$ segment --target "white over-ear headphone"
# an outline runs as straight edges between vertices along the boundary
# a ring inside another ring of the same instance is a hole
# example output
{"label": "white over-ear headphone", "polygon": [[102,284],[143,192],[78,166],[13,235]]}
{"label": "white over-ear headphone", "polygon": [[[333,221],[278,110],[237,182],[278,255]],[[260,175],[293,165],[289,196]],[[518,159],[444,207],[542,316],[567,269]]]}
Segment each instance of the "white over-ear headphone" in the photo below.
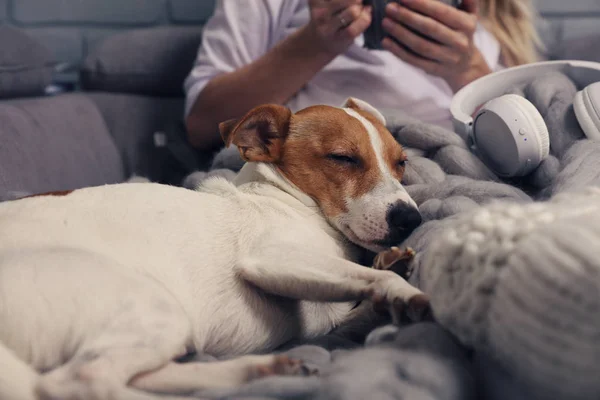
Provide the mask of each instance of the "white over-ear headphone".
{"label": "white over-ear headphone", "polygon": [[583,131],[589,139],[600,140],[600,63],[581,61],[547,61],[510,68],[488,75],[473,82],[463,88],[454,96],[451,107],[454,128],[456,132],[469,142],[473,151],[495,172],[500,176],[505,177],[525,176],[534,170],[549,154],[550,147],[548,130],[541,115],[531,102],[519,95],[505,94],[506,88],[531,82],[537,77],[552,71],[562,72],[571,78],[578,87],[583,89],[577,93],[574,102],[574,108],[577,119]]}

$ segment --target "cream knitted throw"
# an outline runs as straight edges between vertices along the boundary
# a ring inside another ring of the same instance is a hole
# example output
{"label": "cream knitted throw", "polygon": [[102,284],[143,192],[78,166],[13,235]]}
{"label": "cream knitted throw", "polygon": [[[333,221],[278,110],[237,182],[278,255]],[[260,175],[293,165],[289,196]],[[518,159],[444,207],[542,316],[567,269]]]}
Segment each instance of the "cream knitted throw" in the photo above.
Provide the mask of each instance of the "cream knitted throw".
{"label": "cream knitted throw", "polygon": [[459,218],[431,244],[423,259],[424,289],[431,295],[436,318],[468,345],[490,352],[500,362],[532,387],[539,398],[558,399],[588,399],[600,394],[600,191],[595,187],[576,194],[560,194],[548,202],[523,205],[501,203],[493,204]]}

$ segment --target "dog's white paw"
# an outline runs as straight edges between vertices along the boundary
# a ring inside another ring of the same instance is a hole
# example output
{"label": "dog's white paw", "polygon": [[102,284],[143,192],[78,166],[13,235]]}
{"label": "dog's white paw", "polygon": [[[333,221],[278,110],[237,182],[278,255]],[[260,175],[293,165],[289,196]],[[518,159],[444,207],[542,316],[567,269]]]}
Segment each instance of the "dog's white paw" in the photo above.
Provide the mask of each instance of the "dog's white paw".
{"label": "dog's white paw", "polygon": [[403,250],[397,247],[392,247],[379,253],[378,252],[373,261],[373,269],[382,270],[387,270],[392,271],[404,278],[408,279],[412,271],[411,270],[410,265],[416,254],[412,248],[407,248]]}
{"label": "dog's white paw", "polygon": [[376,281],[368,286],[365,292],[365,297],[369,299],[373,304],[374,308],[379,311],[385,310],[390,313],[394,322],[399,323],[406,316],[411,320],[416,322],[425,320],[431,318],[431,313],[429,297],[424,293],[410,284],[400,277],[395,275],[390,275],[389,279],[381,280]]}

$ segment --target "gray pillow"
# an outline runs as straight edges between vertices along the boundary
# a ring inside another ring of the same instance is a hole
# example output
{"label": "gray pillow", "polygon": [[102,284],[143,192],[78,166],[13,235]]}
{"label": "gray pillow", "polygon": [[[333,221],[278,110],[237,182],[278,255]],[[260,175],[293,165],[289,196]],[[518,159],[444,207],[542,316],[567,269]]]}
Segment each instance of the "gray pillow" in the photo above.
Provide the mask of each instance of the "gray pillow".
{"label": "gray pillow", "polygon": [[36,41],[23,31],[16,28],[0,24],[0,98],[11,98],[40,95],[44,93],[45,88],[51,83],[54,63],[49,51],[43,45]]}
{"label": "gray pillow", "polygon": [[183,82],[193,66],[201,40],[201,28],[164,27],[147,29],[139,29],[113,35],[100,44],[86,59],[81,71],[81,85],[83,89],[90,90],[161,96],[183,96]]}
{"label": "gray pillow", "polygon": [[79,94],[65,94],[52,97],[42,97],[0,101],[0,200],[13,198],[21,195],[79,188],[121,182],[126,178],[122,157],[96,104],[86,96]]}

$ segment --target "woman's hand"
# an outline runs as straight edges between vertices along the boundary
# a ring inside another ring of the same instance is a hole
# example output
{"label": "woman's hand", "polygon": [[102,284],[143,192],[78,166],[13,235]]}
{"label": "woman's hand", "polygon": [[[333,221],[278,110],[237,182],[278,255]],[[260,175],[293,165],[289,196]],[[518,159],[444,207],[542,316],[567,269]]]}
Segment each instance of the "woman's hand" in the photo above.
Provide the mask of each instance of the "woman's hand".
{"label": "woman's hand", "polygon": [[362,34],[369,26],[371,22],[371,7],[364,7],[361,0],[309,0],[310,14],[310,21],[306,28],[311,33],[313,41],[326,51],[336,56],[342,53],[352,44],[356,37]]}
{"label": "woman's hand", "polygon": [[[383,22],[383,27],[391,38],[384,38],[383,47],[404,61],[421,69],[430,74],[443,78],[455,92],[470,82],[491,72],[490,68],[481,54],[474,44],[473,37],[477,27],[477,0],[464,0],[462,9],[457,9],[437,0],[400,0],[400,4],[391,1],[386,8],[386,17]],[[419,35],[419,34],[430,37],[433,41]]]}

